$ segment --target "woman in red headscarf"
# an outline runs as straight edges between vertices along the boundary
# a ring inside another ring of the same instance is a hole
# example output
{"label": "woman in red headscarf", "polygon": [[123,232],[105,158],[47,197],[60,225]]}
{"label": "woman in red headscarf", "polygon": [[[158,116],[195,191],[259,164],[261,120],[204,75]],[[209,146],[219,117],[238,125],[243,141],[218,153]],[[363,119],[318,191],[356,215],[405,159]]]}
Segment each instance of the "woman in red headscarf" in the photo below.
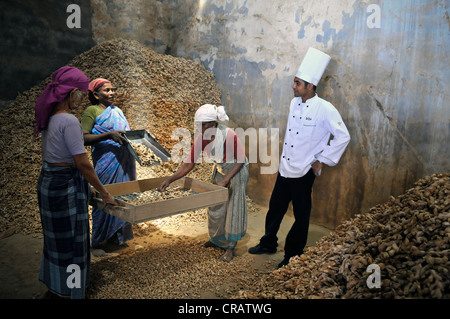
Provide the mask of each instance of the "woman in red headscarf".
{"label": "woman in red headscarf", "polygon": [[[89,99],[93,105],[88,107],[83,114],[81,122],[85,143],[87,145],[92,145],[92,158],[96,172],[103,184],[110,184],[129,181],[136,180],[136,162],[123,143],[126,140],[119,134],[131,129],[122,111],[117,107],[113,105],[116,90],[108,80],[99,78],[92,81],[89,86]],[[93,221],[92,230],[92,239],[91,243],[93,248],[99,248],[107,243],[112,243],[121,245],[133,238],[132,225],[128,222],[97,209],[93,209],[92,216]],[[94,250],[94,254],[103,253],[101,250]]]}
{"label": "woman in red headscarf", "polygon": [[[116,204],[113,198],[106,190],[95,173],[94,169],[87,156],[80,124],[77,118],[69,112],[79,106],[88,88],[89,79],[77,68],[65,66],[54,72],[52,76],[53,81],[47,85],[43,93],[36,102],[35,109],[35,137],[42,133],[42,152],[43,164],[37,187],[39,208],[44,236],[44,243],[41,267],[39,278],[49,288],[49,292],[63,297],[78,298],[84,298],[86,287],[89,281],[90,258],[88,201],[90,190],[88,182],[96,188],[102,196],[104,204]],[[73,270],[77,271],[75,285],[70,279]]]}

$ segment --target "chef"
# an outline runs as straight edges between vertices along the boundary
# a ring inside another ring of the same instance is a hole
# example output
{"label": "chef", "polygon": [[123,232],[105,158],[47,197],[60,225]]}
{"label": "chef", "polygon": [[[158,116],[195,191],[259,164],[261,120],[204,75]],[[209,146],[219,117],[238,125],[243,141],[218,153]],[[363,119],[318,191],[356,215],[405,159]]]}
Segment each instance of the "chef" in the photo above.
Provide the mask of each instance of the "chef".
{"label": "chef", "polygon": [[281,267],[288,264],[291,257],[301,255],[306,244],[308,235],[311,206],[311,194],[314,181],[321,173],[323,165],[333,166],[337,165],[350,140],[349,133],[337,109],[330,103],[319,97],[316,93],[316,88],[331,58],[330,56],[314,48],[309,48],[296,74],[292,88],[294,96],[290,104],[290,109],[278,174],[269,204],[269,209],[266,216],[265,233],[258,245],[249,249],[250,254],[276,253],[278,244],[277,233],[290,202],[292,203],[295,220],[286,238],[284,260],[277,266]]}

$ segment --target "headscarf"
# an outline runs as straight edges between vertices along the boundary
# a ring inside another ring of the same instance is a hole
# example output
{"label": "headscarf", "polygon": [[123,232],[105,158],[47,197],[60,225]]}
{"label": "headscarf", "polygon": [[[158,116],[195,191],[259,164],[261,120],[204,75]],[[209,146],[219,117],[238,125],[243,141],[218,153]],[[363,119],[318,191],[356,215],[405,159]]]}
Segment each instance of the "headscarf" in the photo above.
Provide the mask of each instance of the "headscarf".
{"label": "headscarf", "polygon": [[201,122],[222,121],[228,121],[229,119],[225,111],[224,106],[220,106],[218,107],[215,105],[209,104],[205,104],[200,107],[196,112],[195,117],[195,121]]}
{"label": "headscarf", "polygon": [[41,95],[37,100],[35,104],[35,123],[34,134],[36,138],[41,131],[46,129],[48,124],[49,118],[56,104],[63,101],[72,90],[76,88],[83,91],[88,91],[89,79],[78,69],[74,67],[65,66],[52,73],[52,82],[48,84]]}
{"label": "headscarf", "polygon": [[88,97],[91,103],[94,104],[98,104],[98,100],[95,97],[93,93],[104,85],[104,84],[111,83],[110,81],[103,78],[98,78],[90,82],[89,86],[89,90]]}

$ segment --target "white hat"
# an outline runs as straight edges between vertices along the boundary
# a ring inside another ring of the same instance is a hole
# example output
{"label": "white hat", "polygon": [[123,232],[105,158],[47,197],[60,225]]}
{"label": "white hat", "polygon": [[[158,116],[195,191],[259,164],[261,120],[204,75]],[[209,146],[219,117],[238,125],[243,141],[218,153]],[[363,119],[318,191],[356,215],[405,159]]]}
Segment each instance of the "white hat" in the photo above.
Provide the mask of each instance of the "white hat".
{"label": "white hat", "polygon": [[218,121],[228,121],[229,119],[225,111],[224,106],[218,106],[210,104],[205,104],[200,107],[196,112],[194,121],[203,122]]}
{"label": "white hat", "polygon": [[310,47],[307,52],[295,76],[307,82],[313,83],[316,87],[319,82],[327,66],[331,59],[330,56],[314,48]]}

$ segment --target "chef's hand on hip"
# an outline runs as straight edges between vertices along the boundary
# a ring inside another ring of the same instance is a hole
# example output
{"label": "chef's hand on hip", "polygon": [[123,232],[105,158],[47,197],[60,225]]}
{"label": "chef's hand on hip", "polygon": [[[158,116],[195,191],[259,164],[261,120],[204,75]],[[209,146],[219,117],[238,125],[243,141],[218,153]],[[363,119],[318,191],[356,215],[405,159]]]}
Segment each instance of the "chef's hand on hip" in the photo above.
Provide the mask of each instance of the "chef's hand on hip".
{"label": "chef's hand on hip", "polygon": [[322,167],[323,167],[323,164],[321,162],[317,161],[313,163],[312,167],[313,171],[316,176],[320,176]]}

